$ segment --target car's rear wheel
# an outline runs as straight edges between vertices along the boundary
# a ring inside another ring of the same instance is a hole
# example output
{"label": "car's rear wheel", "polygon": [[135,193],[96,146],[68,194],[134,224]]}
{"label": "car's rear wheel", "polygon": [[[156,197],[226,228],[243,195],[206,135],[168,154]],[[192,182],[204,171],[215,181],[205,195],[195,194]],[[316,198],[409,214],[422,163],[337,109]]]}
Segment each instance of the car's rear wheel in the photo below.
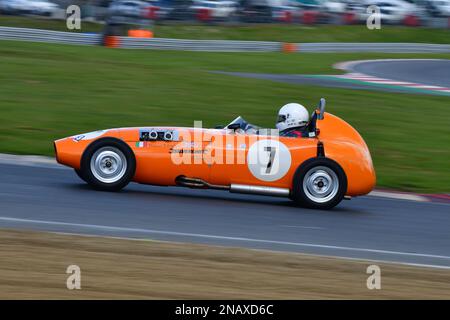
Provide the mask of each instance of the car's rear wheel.
{"label": "car's rear wheel", "polygon": [[131,149],[122,141],[112,138],[105,138],[93,142],[86,150],[83,155],[81,163],[80,177],[96,189],[107,191],[118,191],[127,185],[133,178],[135,171],[135,158]]}
{"label": "car's rear wheel", "polygon": [[345,173],[338,163],[328,158],[314,158],[306,161],[298,168],[294,176],[292,192],[292,199],[298,204],[305,207],[319,209],[331,209],[341,202],[344,197],[347,190],[347,179]]}

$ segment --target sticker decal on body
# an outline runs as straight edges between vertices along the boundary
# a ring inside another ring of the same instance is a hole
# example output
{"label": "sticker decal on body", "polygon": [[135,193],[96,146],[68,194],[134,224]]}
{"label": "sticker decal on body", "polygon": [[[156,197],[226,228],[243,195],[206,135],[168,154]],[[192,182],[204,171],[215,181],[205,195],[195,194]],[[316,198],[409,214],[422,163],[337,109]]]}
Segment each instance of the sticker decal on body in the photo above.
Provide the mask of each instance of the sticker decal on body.
{"label": "sticker decal on body", "polygon": [[109,130],[99,130],[97,131],[91,132],[77,135],[72,137],[72,140],[76,142],[78,142],[82,140],[89,140],[97,138],[101,136],[107,132]]}
{"label": "sticker decal on body", "polygon": [[260,140],[251,145],[248,152],[247,159],[247,164],[250,171],[255,178],[264,181],[275,181],[281,179],[289,171],[291,164],[291,155],[289,149],[283,143],[278,140],[273,139],[267,140]]}

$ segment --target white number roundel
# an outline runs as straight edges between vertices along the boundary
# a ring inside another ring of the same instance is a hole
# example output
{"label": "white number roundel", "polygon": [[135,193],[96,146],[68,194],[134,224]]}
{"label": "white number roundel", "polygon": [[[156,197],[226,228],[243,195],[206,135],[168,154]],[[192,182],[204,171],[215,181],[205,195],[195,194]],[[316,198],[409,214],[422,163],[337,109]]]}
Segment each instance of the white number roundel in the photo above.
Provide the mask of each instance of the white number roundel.
{"label": "white number roundel", "polygon": [[250,146],[247,157],[247,164],[249,169],[253,176],[262,181],[275,181],[280,179],[288,172],[291,165],[291,155],[289,150],[281,141],[268,139],[266,140],[259,140]]}

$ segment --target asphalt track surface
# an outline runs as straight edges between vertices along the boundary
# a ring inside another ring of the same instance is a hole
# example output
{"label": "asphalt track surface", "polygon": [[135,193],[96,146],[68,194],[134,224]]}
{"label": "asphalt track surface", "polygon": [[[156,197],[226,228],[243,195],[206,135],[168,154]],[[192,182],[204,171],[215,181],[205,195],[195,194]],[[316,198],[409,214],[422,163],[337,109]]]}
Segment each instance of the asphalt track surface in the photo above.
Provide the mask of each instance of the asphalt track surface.
{"label": "asphalt track surface", "polygon": [[[396,60],[374,60],[357,63],[346,70],[352,72],[356,72],[375,77],[394,80],[395,81],[404,81],[428,85],[444,87],[450,87],[450,60],[440,59],[433,60],[433,59],[400,59]],[[233,72],[219,72],[221,73],[236,76],[260,79],[297,84],[307,84],[328,87],[371,90],[389,92],[406,92],[402,88],[385,86],[375,86],[363,83],[343,81],[337,78],[322,76],[291,74],[267,74],[255,73]],[[418,93],[422,94],[427,92],[418,92],[408,91],[408,93]]]}
{"label": "asphalt track surface", "polygon": [[146,186],[133,183],[121,192],[113,193],[94,191],[77,177],[72,170],[61,167],[41,167],[5,164],[0,164],[0,228],[9,228],[133,238],[144,238],[162,240],[308,253],[331,256],[397,262],[450,268],[450,203],[428,203],[371,197],[362,197],[343,202],[332,211],[311,210],[294,207],[289,200],[281,198],[232,194],[225,191]]}
{"label": "asphalt track surface", "polygon": [[365,74],[376,77],[402,81],[412,82],[443,87],[450,87],[450,60],[399,60],[395,61],[383,60],[378,61],[362,62],[350,67],[351,71]]}
{"label": "asphalt track surface", "polygon": [[241,77],[259,79],[264,80],[268,80],[277,82],[281,82],[293,84],[298,84],[315,85],[325,87],[341,88],[365,90],[372,90],[390,92],[399,92],[394,88],[381,88],[369,86],[361,83],[361,84],[342,81],[338,79],[312,76],[307,75],[289,74],[267,74],[257,73],[235,72],[217,72],[217,73]]}

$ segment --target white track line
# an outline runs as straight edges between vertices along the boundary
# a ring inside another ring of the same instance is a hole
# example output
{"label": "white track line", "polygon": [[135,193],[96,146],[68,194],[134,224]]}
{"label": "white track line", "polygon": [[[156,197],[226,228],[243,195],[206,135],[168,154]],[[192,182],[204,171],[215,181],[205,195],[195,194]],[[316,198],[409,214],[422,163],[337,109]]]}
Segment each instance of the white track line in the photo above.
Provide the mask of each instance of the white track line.
{"label": "white track line", "polygon": [[396,199],[403,200],[407,200],[419,202],[430,202],[430,200],[423,196],[407,193],[397,193],[393,192],[379,191],[376,190],[369,193],[368,196],[384,198]]}
{"label": "white track line", "polygon": [[292,246],[303,247],[327,249],[331,249],[343,251],[373,253],[401,256],[428,258],[447,260],[450,260],[450,256],[421,253],[403,252],[386,250],[362,248],[340,246],[317,244],[298,242],[281,241],[275,240],[269,240],[241,237],[237,237],[216,235],[180,232],[161,230],[134,228],[120,227],[89,224],[72,223],[64,222],[16,218],[8,217],[0,217],[0,221],[44,225],[59,226],[76,227],[88,229],[108,231],[131,232],[147,234],[153,234],[177,236],[196,238],[212,239],[245,242],[261,243],[266,244],[287,245]]}
{"label": "white track line", "polygon": [[349,61],[337,63],[332,67],[343,70],[350,71],[349,73],[342,75],[333,75],[335,77],[343,79],[356,80],[368,83],[373,83],[389,85],[393,85],[405,87],[409,87],[433,91],[444,92],[450,92],[450,88],[438,86],[421,84],[402,81],[397,81],[390,79],[380,78],[364,74],[363,73],[351,72],[352,67],[358,64],[370,62],[375,62],[408,61],[433,61],[437,60],[441,61],[446,59],[380,59],[376,60],[365,60]]}
{"label": "white track line", "polygon": [[14,165],[33,166],[44,166],[48,167],[49,166],[53,167],[64,168],[64,166],[58,164],[54,158],[50,157],[31,155],[22,155],[4,154],[0,153],[0,164],[10,164]]}
{"label": "white track line", "polygon": [[334,77],[342,79],[356,80],[368,83],[373,83],[389,85],[393,85],[407,87],[411,87],[415,88],[446,92],[450,90],[450,88],[431,85],[427,85],[416,83],[407,82],[401,81],[397,81],[389,79],[379,78],[362,74],[348,74],[344,75],[339,75]]}
{"label": "white track line", "polygon": [[[355,258],[351,257],[339,256],[328,255],[322,254],[304,253],[298,252],[287,252],[291,254],[296,254],[305,255],[324,258],[335,259],[340,259],[358,262],[365,262],[369,261],[371,262],[388,264],[393,265],[401,265],[413,267],[417,267],[434,268],[441,269],[450,270],[450,267],[446,266],[429,264],[412,263],[390,260],[383,260]],[[60,235],[74,236],[89,237],[96,237],[109,239],[122,240],[133,241],[148,242],[150,241],[162,243],[178,243],[187,244],[182,242],[140,238],[131,238],[115,236],[85,234],[69,232],[45,231],[47,232]],[[268,249],[246,248],[245,249],[261,252],[282,253],[287,253],[284,251],[276,251]],[[229,247],[222,245],[215,245],[216,247],[229,248]]]}
{"label": "white track line", "polygon": [[355,65],[357,64],[369,62],[385,62],[410,61],[446,61],[446,59],[409,59],[406,58],[402,59],[381,59],[361,60],[357,60],[340,62],[333,65],[333,68],[342,70],[351,71],[350,69]]}

